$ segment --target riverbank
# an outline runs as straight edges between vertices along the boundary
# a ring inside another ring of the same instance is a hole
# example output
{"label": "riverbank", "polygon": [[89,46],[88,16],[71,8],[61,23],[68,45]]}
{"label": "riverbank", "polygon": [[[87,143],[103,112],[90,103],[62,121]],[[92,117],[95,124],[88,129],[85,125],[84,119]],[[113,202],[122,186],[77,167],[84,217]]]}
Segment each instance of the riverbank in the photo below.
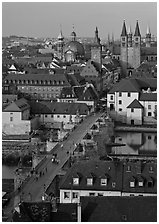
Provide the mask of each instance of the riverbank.
{"label": "riverbank", "polygon": [[146,127],[142,126],[117,126],[113,129],[116,131],[120,131],[125,132],[123,131],[128,132],[157,132],[157,127],[148,127],[144,126]]}

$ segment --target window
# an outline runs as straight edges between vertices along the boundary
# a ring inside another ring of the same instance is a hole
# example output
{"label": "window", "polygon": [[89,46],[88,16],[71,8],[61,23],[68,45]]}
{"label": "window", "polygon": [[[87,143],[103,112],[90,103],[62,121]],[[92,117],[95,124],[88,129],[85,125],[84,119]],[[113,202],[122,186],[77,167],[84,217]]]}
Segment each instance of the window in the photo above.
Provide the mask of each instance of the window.
{"label": "window", "polygon": [[148,105],[148,109],[151,109],[151,105]]}
{"label": "window", "polygon": [[119,104],[122,104],[122,100],[119,100]]}
{"label": "window", "polygon": [[10,121],[13,121],[13,117],[10,117]]}
{"label": "window", "polygon": [[148,182],[148,187],[153,187],[153,181],[151,180],[149,181]]}
{"label": "window", "polygon": [[131,112],[134,112],[134,108],[131,108]]}
{"label": "window", "polygon": [[122,111],[122,108],[119,108],[119,111]]}
{"label": "window", "polygon": [[135,41],[138,41],[138,37],[137,38],[136,36]]}
{"label": "window", "polygon": [[149,172],[152,173],[153,173],[153,166],[149,166]]}
{"label": "window", "polygon": [[114,97],[113,96],[112,94],[110,97],[110,98],[112,101]]}
{"label": "window", "polygon": [[131,188],[135,187],[135,181],[130,181],[130,187],[133,187]]}
{"label": "window", "polygon": [[107,178],[102,178],[101,181],[101,186],[107,186]]}
{"label": "window", "polygon": [[98,196],[104,196],[104,193],[98,193]]}
{"label": "window", "polygon": [[45,115],[45,118],[47,118],[47,115]]}
{"label": "window", "polygon": [[73,178],[73,185],[78,185],[79,183],[79,178]]}
{"label": "window", "polygon": [[127,95],[129,97],[131,97],[131,93],[129,91]]}
{"label": "window", "polygon": [[13,115],[13,113],[10,113],[10,115]]}
{"label": "window", "polygon": [[64,192],[64,199],[69,199],[70,197],[70,192]]}
{"label": "window", "polygon": [[138,186],[141,187],[143,187],[143,181],[142,180],[138,182]]}
{"label": "window", "polygon": [[150,112],[148,112],[148,116],[152,116],[152,113]]}
{"label": "window", "polygon": [[123,96],[122,95],[121,91],[120,93],[119,91],[119,97]]}
{"label": "window", "polygon": [[122,41],[125,41],[125,37],[122,37]]}
{"label": "window", "polygon": [[52,118],[55,116],[52,114],[51,117]]}
{"label": "window", "polygon": [[129,164],[127,167],[127,172],[131,172],[131,166]]}
{"label": "window", "polygon": [[59,116],[61,115],[57,115],[57,118],[61,117]]}
{"label": "window", "polygon": [[66,118],[66,115],[63,115],[63,118]]}
{"label": "window", "polygon": [[91,192],[93,193],[89,193],[89,196],[95,196],[95,193]]}
{"label": "window", "polygon": [[157,105],[155,105],[155,110],[157,110]]}
{"label": "window", "polygon": [[72,197],[73,199],[77,199],[78,197],[78,192],[73,192]]}
{"label": "window", "polygon": [[151,140],[151,137],[152,136],[148,135],[148,140]]}
{"label": "window", "polygon": [[112,187],[115,188],[116,186],[116,182],[112,182]]}
{"label": "window", "polygon": [[87,178],[87,185],[91,186],[92,184],[93,186],[93,178]]}

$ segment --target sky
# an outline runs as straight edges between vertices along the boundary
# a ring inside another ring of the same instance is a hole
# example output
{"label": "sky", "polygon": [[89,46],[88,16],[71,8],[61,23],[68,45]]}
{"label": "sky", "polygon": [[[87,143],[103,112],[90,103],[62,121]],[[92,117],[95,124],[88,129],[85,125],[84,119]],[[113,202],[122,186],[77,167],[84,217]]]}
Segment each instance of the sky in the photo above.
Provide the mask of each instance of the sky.
{"label": "sky", "polygon": [[94,37],[95,28],[97,25],[99,32],[99,38],[107,38],[109,33],[111,38],[113,32],[115,39],[119,39],[121,32],[123,21],[124,19],[128,30],[130,25],[133,33],[134,31],[137,19],[138,20],[141,33],[142,37],[146,34],[147,26],[150,26],[151,34],[157,36],[157,3],[153,2],[81,2],[2,2],[2,36],[6,36],[15,35],[33,37],[57,37],[60,31],[60,25],[62,28],[62,32],[65,37],[69,37],[72,31],[74,23],[74,29],[78,37]]}

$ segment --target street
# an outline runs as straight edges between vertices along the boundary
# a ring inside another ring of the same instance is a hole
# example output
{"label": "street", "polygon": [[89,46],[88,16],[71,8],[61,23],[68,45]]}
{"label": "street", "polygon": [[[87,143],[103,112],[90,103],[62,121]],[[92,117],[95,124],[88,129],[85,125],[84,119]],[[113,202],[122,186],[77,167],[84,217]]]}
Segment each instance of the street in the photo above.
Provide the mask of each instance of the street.
{"label": "street", "polygon": [[[62,142],[62,143],[57,145],[53,151],[53,152],[47,155],[46,159],[45,160],[37,170],[38,174],[42,174],[40,175],[32,175],[29,180],[23,187],[21,191],[14,197],[14,207],[16,207],[20,201],[20,199],[26,201],[41,201],[45,191],[55,177],[60,171],[63,166],[69,158],[71,153],[75,150],[75,144],[78,144],[88,131],[92,125],[92,124],[103,114],[99,113],[94,115],[89,116],[83,120],[83,122],[78,125],[75,130],[71,131],[67,139]],[[52,160],[52,153],[57,153],[57,157],[59,161],[59,163],[58,164],[52,163],[51,158]],[[8,208],[4,209],[4,211],[6,215],[7,216],[11,215],[11,206],[8,206]],[[63,147],[61,147],[61,144],[63,144]]]}

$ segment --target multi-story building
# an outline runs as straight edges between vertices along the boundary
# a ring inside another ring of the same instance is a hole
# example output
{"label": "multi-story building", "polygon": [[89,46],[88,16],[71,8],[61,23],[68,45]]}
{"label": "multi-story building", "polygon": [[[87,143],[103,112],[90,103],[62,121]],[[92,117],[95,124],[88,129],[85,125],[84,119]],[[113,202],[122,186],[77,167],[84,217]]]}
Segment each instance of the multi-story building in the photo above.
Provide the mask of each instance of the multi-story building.
{"label": "multi-story building", "polygon": [[131,161],[126,162],[120,161],[97,161],[86,161],[75,163],[71,169],[67,173],[64,177],[60,187],[60,203],[79,203],[82,196],[93,196],[91,197],[100,196],[153,196],[157,196],[157,181],[156,164],[155,162]]}
{"label": "multi-story building", "polygon": [[31,112],[34,116],[35,115],[39,116],[39,120],[41,124],[51,123],[58,122],[63,122],[63,124],[68,123],[78,123],[81,119],[89,114],[89,109],[87,105],[83,103],[76,103],[56,102],[47,102],[43,101],[39,102],[31,101],[29,103],[31,107]]}
{"label": "multi-story building", "polygon": [[67,79],[66,74],[62,73],[58,74],[58,73],[50,75],[48,74],[25,74],[21,75],[17,74],[10,74],[4,79],[3,90],[4,88],[6,92],[8,87],[8,90],[10,85],[14,85],[16,86],[18,91],[20,92],[31,96],[31,98],[36,99],[52,100],[57,98],[60,94],[63,87],[70,86],[71,86]]}
{"label": "multi-story building", "polygon": [[29,135],[32,130],[37,128],[38,126],[38,118],[36,117],[30,117],[30,106],[25,99],[20,99],[10,103],[10,104],[3,108],[2,115],[2,130],[3,134],[8,135]]}
{"label": "multi-story building", "polygon": [[117,115],[119,115],[123,116],[123,122],[125,122],[133,124],[142,124],[143,122],[143,118],[148,116],[149,117],[155,117],[155,111],[157,108],[157,85],[156,80],[155,78],[147,79],[133,79],[129,78],[131,79],[123,79],[112,88],[107,95],[107,106],[110,110],[114,110],[115,111]]}

